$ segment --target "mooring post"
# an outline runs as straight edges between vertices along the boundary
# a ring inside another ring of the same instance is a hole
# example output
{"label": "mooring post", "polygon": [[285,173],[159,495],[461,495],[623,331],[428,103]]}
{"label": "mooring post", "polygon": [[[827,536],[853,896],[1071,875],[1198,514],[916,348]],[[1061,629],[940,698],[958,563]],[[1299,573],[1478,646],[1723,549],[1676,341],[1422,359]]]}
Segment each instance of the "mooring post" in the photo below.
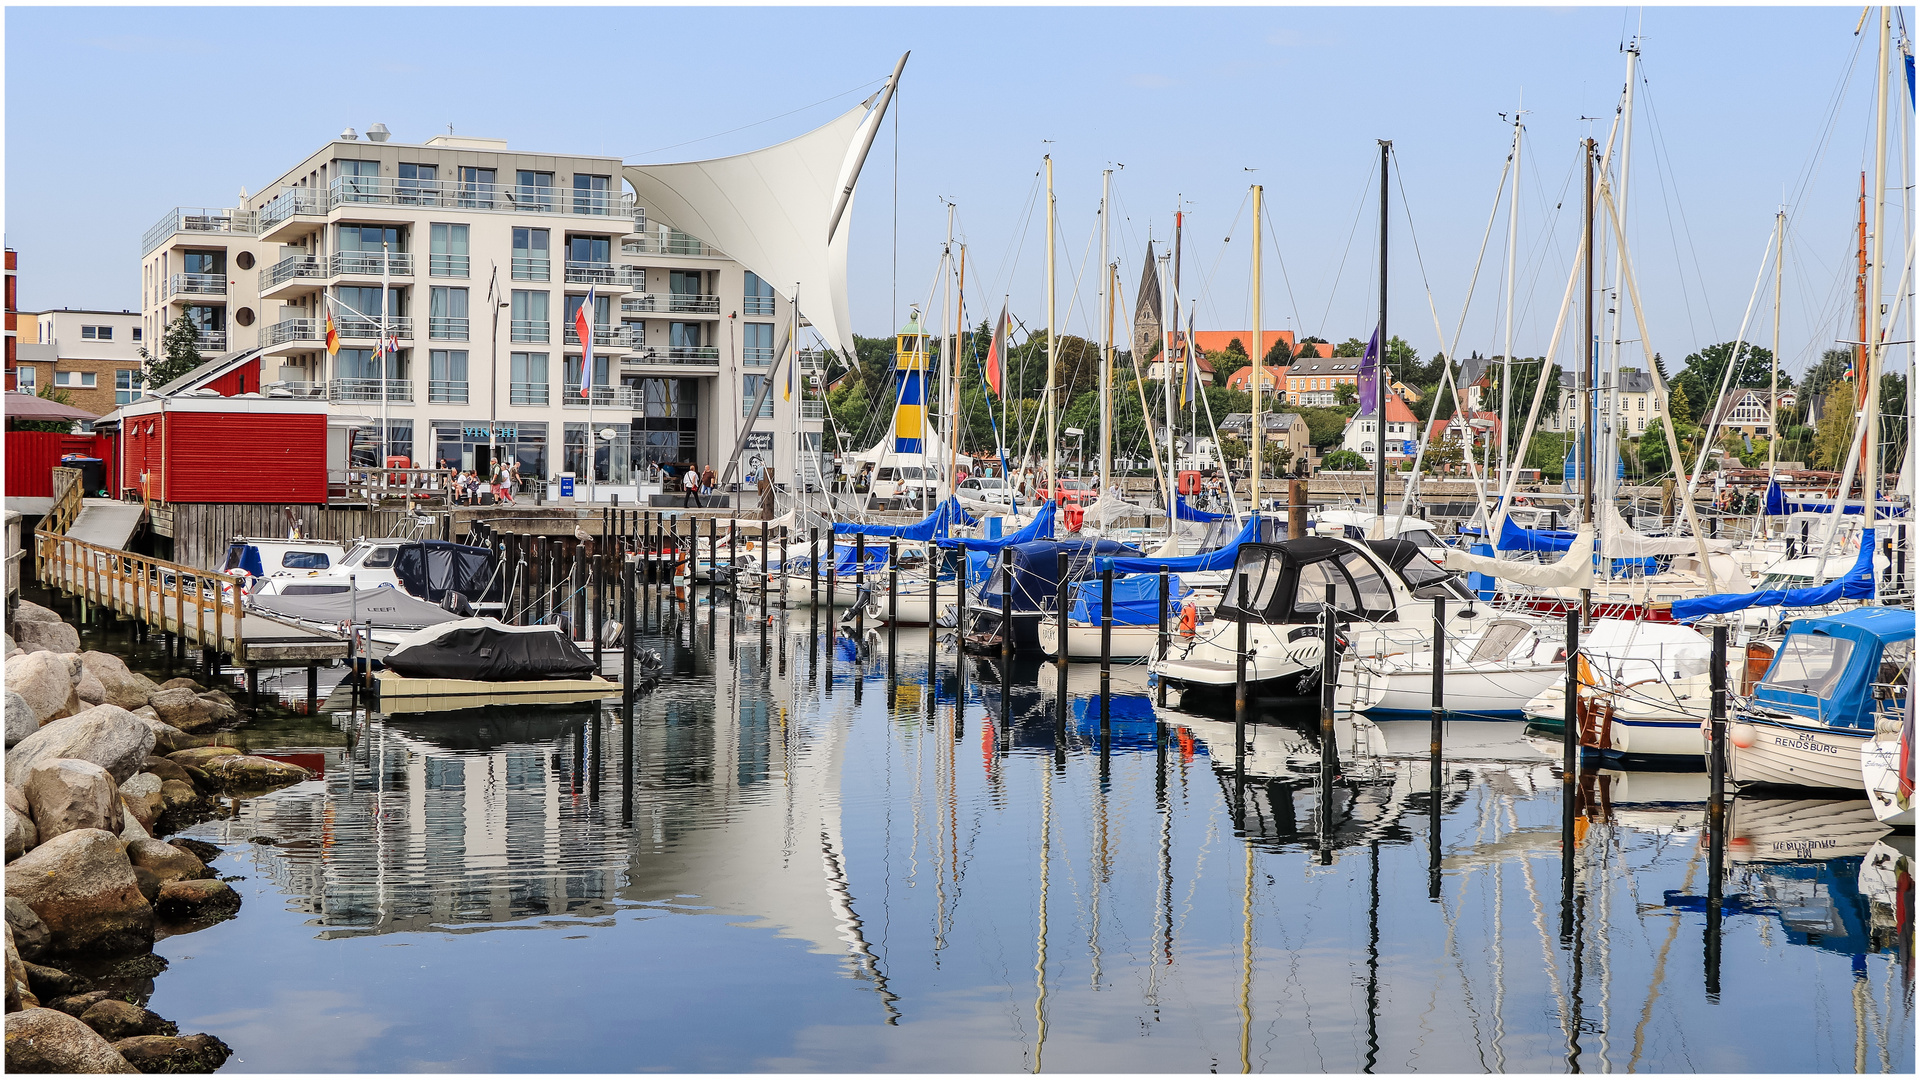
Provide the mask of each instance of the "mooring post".
{"label": "mooring post", "polygon": [[855,543],[855,634],[857,641],[864,642],[864,617],[868,599],[865,595],[865,534],[856,534]]}
{"label": "mooring post", "polygon": [[940,590],[939,583],[941,564],[944,560],[943,550],[936,542],[928,550],[928,639],[930,663],[930,673],[935,669],[933,659],[937,651],[939,624],[939,600]]}
{"label": "mooring post", "polygon": [[592,593],[591,611],[593,652],[596,674],[603,664],[603,626],[606,611],[605,582],[605,553],[597,545],[591,561]]}
{"label": "mooring post", "polygon": [[307,682],[306,711],[310,715],[316,712],[318,700],[318,664],[310,661],[307,665]]}
{"label": "mooring post", "polygon": [[1441,807],[1443,791],[1443,762],[1444,678],[1447,659],[1447,644],[1445,631],[1446,601],[1444,597],[1435,597],[1433,603],[1433,647],[1430,728],[1429,809],[1429,899],[1438,901],[1440,885],[1440,850]]}
{"label": "mooring post", "polygon": [[584,541],[575,541],[569,581],[573,621],[572,636],[577,640],[580,636],[580,630],[588,618],[587,603],[587,591],[588,579]]}
{"label": "mooring post", "polygon": [[837,564],[837,547],[830,534],[828,546],[826,566],[826,604],[828,611],[828,621],[831,629],[833,623],[832,612],[837,586],[838,569]]}
{"label": "mooring post", "polygon": [[258,669],[256,665],[249,663],[246,669],[246,680],[249,703],[249,712],[257,719],[258,713]]}
{"label": "mooring post", "polygon": [[[1163,564],[1158,573],[1158,606],[1156,648],[1156,656],[1164,662],[1168,654],[1170,643],[1168,633],[1168,619],[1170,599],[1170,581],[1169,568]],[[1156,704],[1161,707],[1166,706],[1166,687],[1164,678],[1155,678]]]}
{"label": "mooring post", "polygon": [[817,607],[819,602],[820,568],[820,535],[818,527],[810,527],[809,548],[810,606]]}
{"label": "mooring post", "polygon": [[639,573],[637,559],[623,563],[622,576],[627,586],[621,590],[623,598],[622,614],[628,630],[622,637],[622,680],[625,723],[630,727],[633,721],[636,635],[631,631],[636,612],[636,602],[635,591],[632,586]]}
{"label": "mooring post", "polygon": [[888,545],[888,568],[889,607],[888,612],[890,658],[896,642],[899,617],[898,602],[899,577],[898,572],[898,538],[890,538]]}
{"label": "mooring post", "polygon": [[1056,554],[1056,572],[1057,587],[1055,601],[1055,617],[1058,641],[1055,658],[1058,699],[1064,704],[1067,693],[1069,653],[1070,597],[1068,581],[1072,559],[1064,550]]}
{"label": "mooring post", "polygon": [[1111,656],[1113,617],[1113,569],[1110,560],[1101,572],[1102,591],[1100,653],[1100,692],[1102,699],[1102,717],[1105,724],[1108,713],[1106,700],[1110,692],[1111,680]]}
{"label": "mooring post", "polygon": [[[1014,552],[1009,545],[1002,550],[1003,586],[1001,609],[1002,620],[1000,628],[1003,686],[1008,684],[1013,653],[1012,599],[1014,584]],[[1002,710],[1004,715],[1006,708],[1005,695],[1003,693]]]}
{"label": "mooring post", "polygon": [[781,525],[780,533],[779,587],[778,591],[779,605],[784,609],[787,605],[787,599],[789,576],[789,549],[790,527],[786,525]]}
{"label": "mooring post", "polygon": [[1727,662],[1728,628],[1724,623],[1713,627],[1711,671],[1709,824],[1710,836],[1707,925],[1705,943],[1707,992],[1717,1000],[1720,990],[1721,923],[1724,903],[1723,886],[1726,843],[1727,810],[1725,796],[1728,766],[1728,707]]}

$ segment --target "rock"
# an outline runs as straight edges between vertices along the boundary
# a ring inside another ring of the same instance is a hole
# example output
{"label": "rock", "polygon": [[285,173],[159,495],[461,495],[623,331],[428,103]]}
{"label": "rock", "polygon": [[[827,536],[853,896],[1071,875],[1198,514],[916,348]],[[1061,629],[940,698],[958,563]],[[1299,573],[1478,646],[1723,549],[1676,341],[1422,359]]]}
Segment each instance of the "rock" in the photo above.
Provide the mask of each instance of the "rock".
{"label": "rock", "polygon": [[18,812],[30,814],[30,805],[27,800],[24,791],[17,785],[9,783],[5,785],[5,801],[7,806],[14,808]]}
{"label": "rock", "polygon": [[17,624],[31,622],[63,622],[58,613],[46,607],[24,599],[18,601],[17,606],[12,616],[13,621]]}
{"label": "rock", "polygon": [[54,652],[40,651],[15,656],[4,661],[6,688],[22,697],[33,714],[37,726],[59,718],[73,715],[85,708],[74,691],[74,679],[79,663],[78,657]]}
{"label": "rock", "polygon": [[23,645],[36,645],[43,649],[59,654],[74,654],[80,651],[80,639],[76,630],[62,622],[27,622],[15,624],[16,640]]}
{"label": "rock", "polygon": [[30,962],[24,962],[28,984],[36,995],[43,1000],[83,993],[93,989],[92,981],[53,967]]}
{"label": "rock", "polygon": [[114,1043],[113,1047],[131,1067],[145,1073],[182,1073],[215,1072],[231,1057],[231,1047],[210,1034],[201,1033],[182,1037],[154,1036],[138,1036]]}
{"label": "rock", "polygon": [[6,894],[23,902],[43,920],[51,934],[51,951],[72,952],[88,950],[125,951],[151,945],[153,930],[153,908],[139,891],[130,862],[113,833],[89,828],[65,832],[43,843],[7,866]]}
{"label": "rock", "polygon": [[110,1042],[140,1036],[172,1036],[178,1033],[177,1025],[146,1009],[122,1000],[108,998],[94,1004],[79,1016],[80,1020]]}
{"label": "rock", "polygon": [[220,757],[240,755],[244,752],[230,746],[204,746],[166,754],[168,760],[189,770],[196,768],[205,769],[211,761]]}
{"label": "rock", "polygon": [[303,782],[313,775],[303,767],[274,759],[250,755],[223,755],[212,760],[206,768],[220,791],[264,791]]}
{"label": "rock", "polygon": [[223,707],[217,702],[201,697],[184,686],[154,692],[148,702],[163,722],[185,733],[192,733],[214,727],[235,715],[232,709]]}
{"label": "rock", "polygon": [[167,841],[173,846],[192,855],[205,864],[211,864],[224,850],[210,843],[190,838],[175,838]]}
{"label": "rock", "polygon": [[122,801],[123,813],[123,825],[118,837],[123,842],[130,842],[136,840],[153,839],[152,835],[134,814],[131,809],[126,807],[124,797]]}
{"label": "rock", "polygon": [[126,806],[131,808],[143,826],[152,825],[164,808],[161,792],[162,778],[155,774],[143,771],[134,775],[119,786],[119,793]]}
{"label": "rock", "polygon": [[12,1013],[24,1007],[23,996],[32,996],[28,987],[24,963],[17,949],[13,930],[10,922],[5,928],[5,1012]]}
{"label": "rock", "polygon": [[185,677],[177,677],[165,681],[159,684],[159,689],[166,690],[185,688],[190,690],[197,695],[206,689],[203,685],[191,678]]}
{"label": "rock", "polygon": [[[101,687],[102,695],[96,703],[110,703],[130,710],[145,706],[157,686],[145,676],[131,671],[120,657],[100,651],[80,652],[83,684],[89,676]],[[88,700],[86,694],[83,689],[80,696]]]}
{"label": "rock", "polygon": [[123,818],[117,789],[110,773],[91,761],[63,757],[40,762],[28,773],[25,789],[42,843],[72,830],[103,830],[117,834],[122,828]]}
{"label": "rock", "polygon": [[162,884],[158,876],[152,871],[144,867],[134,866],[132,870],[138,889],[150,904],[156,901]]}
{"label": "rock", "polygon": [[150,755],[141,766],[141,772],[152,774],[163,781],[170,779],[191,783],[191,778],[182,766],[163,757]]}
{"label": "rock", "polygon": [[79,994],[53,999],[45,1003],[46,1007],[52,1008],[77,1018],[93,1005],[114,996],[111,990],[95,990]]}
{"label": "rock", "polygon": [[6,1015],[5,1062],[8,1071],[18,1073],[132,1073],[138,1071],[106,1040],[76,1018],[52,1009],[32,1008]]}
{"label": "rock", "polygon": [[177,780],[165,780],[161,786],[161,793],[164,809],[173,810],[197,805],[201,799],[199,793],[193,785]]}
{"label": "rock", "polygon": [[5,919],[16,947],[23,958],[34,959],[43,953],[50,941],[50,934],[45,924],[33,910],[17,898],[9,896],[5,901]]}
{"label": "rock", "polygon": [[17,811],[10,801],[5,810],[5,859],[10,862],[29,851],[39,843],[37,827],[29,814]]}
{"label": "rock", "polygon": [[93,762],[110,773],[117,785],[135,774],[154,747],[154,733],[126,710],[112,705],[98,705],[76,715],[47,724],[6,754],[6,781],[18,784],[37,763],[57,758],[74,758]]}
{"label": "rock", "polygon": [[241,904],[241,897],[229,884],[215,879],[171,881],[162,886],[155,907],[162,917],[171,920],[181,920],[229,914],[238,910]]}
{"label": "rock", "polygon": [[206,699],[210,699],[225,705],[230,708],[237,709],[237,703],[230,695],[223,690],[215,688],[201,692],[199,696]]}
{"label": "rock", "polygon": [[39,729],[40,720],[25,698],[12,689],[7,689],[4,699],[5,733],[5,746],[9,749]]}
{"label": "rock", "polygon": [[216,692],[211,692],[197,696],[198,700],[204,705],[207,713],[215,724],[222,724],[230,722],[238,718],[239,714],[237,707],[227,695]]}
{"label": "rock", "polygon": [[133,867],[146,869],[154,873],[162,884],[174,881],[210,878],[214,876],[202,861],[195,856],[171,844],[156,840],[135,841],[128,845],[127,853]]}

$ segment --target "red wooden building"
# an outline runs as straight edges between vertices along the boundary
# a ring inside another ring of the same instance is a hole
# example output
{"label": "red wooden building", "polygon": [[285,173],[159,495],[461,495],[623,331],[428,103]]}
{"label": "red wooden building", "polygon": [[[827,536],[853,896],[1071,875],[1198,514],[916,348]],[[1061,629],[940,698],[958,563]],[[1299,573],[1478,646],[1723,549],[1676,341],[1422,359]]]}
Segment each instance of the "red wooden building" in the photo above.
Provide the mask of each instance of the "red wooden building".
{"label": "red wooden building", "polygon": [[113,416],[123,433],[124,457],[119,466],[123,484],[131,491],[164,502],[277,503],[325,503],[328,490],[328,408],[323,402],[256,397],[185,396],[166,399],[147,398],[118,410]]}

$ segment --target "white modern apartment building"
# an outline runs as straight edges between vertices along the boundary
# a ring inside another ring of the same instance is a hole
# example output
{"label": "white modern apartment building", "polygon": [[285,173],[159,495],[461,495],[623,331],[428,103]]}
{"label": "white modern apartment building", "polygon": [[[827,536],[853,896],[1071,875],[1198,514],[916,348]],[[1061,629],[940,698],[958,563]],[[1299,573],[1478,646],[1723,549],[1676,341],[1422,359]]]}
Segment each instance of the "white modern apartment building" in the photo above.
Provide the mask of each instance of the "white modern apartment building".
{"label": "white modern apartment building", "polygon": [[[513,151],[501,140],[444,135],[418,143],[397,143],[377,124],[364,140],[347,131],[230,209],[174,208],[146,233],[142,246],[143,336],[156,349],[173,319],[192,319],[208,364],[167,389],[321,397],[340,414],[368,417],[376,444],[383,421],[388,451],[422,466],[473,466],[492,436],[528,477],[588,476],[590,445],[596,482],[619,485],[646,480],[657,466],[713,465],[719,471],[742,440],[741,474],[772,465],[782,485],[794,480],[799,446],[817,463],[824,404],[813,387],[822,356],[804,350],[789,393],[787,367],[759,409],[752,407],[795,320],[783,288],[637,204],[617,158]],[[582,395],[584,355],[574,318],[591,296],[592,396]],[[326,349],[328,313],[338,334],[338,352]],[[397,352],[379,353],[382,330],[397,340]]]}

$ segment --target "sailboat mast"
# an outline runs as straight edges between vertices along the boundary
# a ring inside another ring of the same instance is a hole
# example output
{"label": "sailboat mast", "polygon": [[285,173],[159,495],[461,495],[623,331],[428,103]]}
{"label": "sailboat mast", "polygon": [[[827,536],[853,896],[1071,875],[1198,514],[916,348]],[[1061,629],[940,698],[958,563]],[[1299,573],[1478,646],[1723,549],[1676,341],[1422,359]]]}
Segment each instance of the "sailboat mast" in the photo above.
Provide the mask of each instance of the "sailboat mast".
{"label": "sailboat mast", "polygon": [[[1608,403],[1606,413],[1610,418],[1610,434],[1602,479],[1606,504],[1614,506],[1617,482],[1615,466],[1624,419],[1620,411],[1620,349],[1624,335],[1620,328],[1624,305],[1621,300],[1622,258],[1617,251],[1613,269],[1610,307],[1613,311],[1608,368]],[[1637,82],[1638,38],[1627,44],[1627,74],[1622,110],[1619,180],[1615,205],[1624,222],[1627,216],[1630,181],[1631,139],[1634,97]],[[1610,577],[1611,560],[1602,558],[1599,563],[1603,577]]]}
{"label": "sailboat mast", "polygon": [[[1174,426],[1175,418],[1172,365],[1176,350],[1172,345],[1177,335],[1179,304],[1177,291],[1172,290],[1172,252],[1167,250],[1158,256],[1158,272],[1161,284],[1162,302],[1160,310],[1161,361],[1168,446],[1169,476],[1175,477],[1176,491],[1179,468],[1179,437]],[[1167,315],[1169,297],[1173,314],[1170,333]],[[1168,507],[1172,506],[1173,492],[1165,493]],[[1180,377],[1185,378],[1184,363]]]}
{"label": "sailboat mast", "polygon": [[1517,245],[1517,220],[1521,154],[1522,127],[1520,115],[1516,111],[1511,149],[1513,181],[1510,198],[1506,261],[1504,336],[1501,388],[1499,478],[1503,486],[1510,470],[1510,427],[1513,342],[1515,256]]}
{"label": "sailboat mast", "polygon": [[1252,186],[1252,211],[1253,223],[1251,260],[1253,365],[1251,369],[1251,413],[1250,504],[1252,513],[1258,514],[1261,504],[1260,493],[1264,436],[1262,410],[1264,345],[1262,330],[1262,286],[1261,281],[1262,255],[1263,187],[1257,184]]}
{"label": "sailboat mast", "polygon": [[1378,343],[1375,360],[1376,366],[1374,412],[1378,427],[1376,444],[1375,489],[1376,539],[1386,539],[1385,507],[1386,497],[1386,444],[1387,426],[1385,412],[1386,390],[1389,379],[1387,321],[1388,288],[1389,192],[1388,174],[1392,144],[1391,140],[1379,140],[1381,157],[1380,170],[1379,236],[1380,252]]}
{"label": "sailboat mast", "polygon": [[953,468],[959,452],[960,381],[963,369],[960,360],[966,334],[964,298],[966,257],[968,252],[963,241],[960,246],[956,312],[956,321],[954,362],[945,368],[949,443],[944,451],[943,474],[947,480],[942,500],[956,492],[957,484]]}
{"label": "sailboat mast", "polygon": [[[1873,248],[1868,287],[1872,331],[1867,337],[1868,363],[1863,375],[1867,383],[1862,420],[1862,446],[1862,488],[1866,529],[1871,529],[1876,525],[1878,489],[1883,474],[1880,462],[1879,382],[1883,348],[1879,312],[1887,230],[1886,185],[1887,128],[1891,53],[1891,11],[1883,5],[1880,9],[1879,61],[1877,76],[1876,133],[1874,168],[1874,198]],[[1879,574],[1874,574],[1874,602],[1879,600]],[[1835,503],[1846,499],[1843,491]]]}
{"label": "sailboat mast", "polygon": [[1781,310],[1784,236],[1786,224],[1784,210],[1776,214],[1775,273],[1774,306],[1772,332],[1772,358],[1770,366],[1769,409],[1768,434],[1769,438],[1767,471],[1769,482],[1772,481],[1777,456],[1778,438],[1778,380],[1780,357],[1780,324]]}
{"label": "sailboat mast", "polygon": [[1103,497],[1108,493],[1111,467],[1111,448],[1112,340],[1114,296],[1114,272],[1110,261],[1110,186],[1112,169],[1104,169],[1100,209],[1102,284],[1100,291],[1103,310],[1101,357],[1099,370],[1100,438],[1098,490]]}
{"label": "sailboat mast", "polygon": [[[1163,304],[1163,312],[1170,310],[1172,314],[1172,324],[1163,353],[1163,373],[1166,377],[1166,394],[1165,409],[1174,465],[1175,490],[1177,494],[1179,466],[1178,455],[1179,441],[1175,433],[1175,414],[1172,370],[1170,361],[1174,351],[1173,343],[1179,340],[1180,314],[1180,280],[1183,213],[1176,209],[1174,237],[1171,256],[1171,290],[1169,294],[1170,303]],[[1187,365],[1195,362],[1193,354],[1194,343],[1189,339],[1180,351],[1183,361],[1181,375],[1183,387],[1188,376]],[[1168,497],[1170,506],[1175,493],[1169,493]]]}
{"label": "sailboat mast", "polygon": [[[1596,143],[1591,137],[1584,142],[1585,184],[1583,278],[1583,357],[1578,371],[1576,400],[1582,412],[1578,464],[1580,473],[1581,523],[1586,524],[1593,522],[1594,504],[1593,494],[1594,422],[1593,392],[1595,359],[1594,324],[1594,257],[1593,250]],[[1580,617],[1583,625],[1590,622],[1592,589],[1588,587],[1580,591]]]}
{"label": "sailboat mast", "polygon": [[1058,442],[1055,390],[1057,362],[1055,237],[1056,227],[1056,206],[1053,188],[1053,168],[1050,154],[1045,157],[1047,220],[1046,259],[1047,373],[1045,387],[1045,405],[1047,428],[1048,465],[1045,480],[1048,491],[1057,486],[1057,464]]}
{"label": "sailboat mast", "polygon": [[[946,334],[942,349],[940,379],[936,386],[941,412],[945,413],[946,443],[940,451],[940,460],[935,475],[939,500],[944,503],[949,487],[947,479],[957,445],[947,389],[955,364],[958,337],[955,324],[954,294],[956,273],[953,254],[953,235],[954,205],[950,200],[947,205],[947,234],[945,246],[945,314]],[[937,423],[933,426],[934,442],[941,442],[941,428]],[[923,466],[927,458],[923,453]],[[923,468],[923,476],[928,475]]]}

